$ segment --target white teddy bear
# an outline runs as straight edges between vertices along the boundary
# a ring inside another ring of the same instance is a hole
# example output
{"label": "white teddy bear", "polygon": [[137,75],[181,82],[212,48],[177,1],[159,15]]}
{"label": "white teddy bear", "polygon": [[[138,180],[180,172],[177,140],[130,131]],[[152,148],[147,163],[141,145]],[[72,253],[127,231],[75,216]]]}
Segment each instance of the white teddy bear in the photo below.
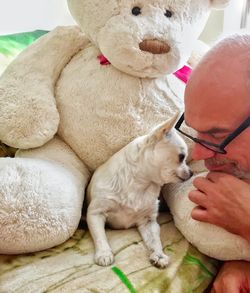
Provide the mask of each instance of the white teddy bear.
{"label": "white teddy bear", "polygon": [[[80,27],[60,27],[42,37],[19,55],[10,65],[0,78],[0,140],[7,145],[20,149],[14,158],[0,158],[0,253],[22,253],[45,249],[62,243],[74,233],[80,220],[85,188],[92,172],[118,150],[124,146],[137,136],[145,134],[154,126],[183,109],[183,95],[184,85],[171,73],[182,67],[190,55],[197,39],[205,24],[211,8],[218,8],[227,4],[230,0],[91,0],[68,0],[70,11]],[[199,247],[199,240],[202,236],[200,229],[195,244]]]}

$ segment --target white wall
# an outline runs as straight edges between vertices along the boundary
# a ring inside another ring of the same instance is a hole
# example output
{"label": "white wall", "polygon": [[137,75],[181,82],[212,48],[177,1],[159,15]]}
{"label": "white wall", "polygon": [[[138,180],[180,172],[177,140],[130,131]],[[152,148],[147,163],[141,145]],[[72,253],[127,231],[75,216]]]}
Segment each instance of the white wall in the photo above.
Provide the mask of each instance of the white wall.
{"label": "white wall", "polygon": [[223,31],[223,25],[224,15],[224,11],[222,10],[213,10],[210,15],[206,25],[199,39],[206,43],[207,44],[211,44],[215,42],[219,35],[221,35]]}
{"label": "white wall", "polygon": [[227,33],[233,32],[239,30],[241,25],[241,23],[242,9],[245,3],[245,0],[233,0],[229,5],[225,11],[224,22],[224,32]]}
{"label": "white wall", "polygon": [[248,10],[250,10],[250,0],[231,0],[229,6],[224,10],[213,10],[211,13],[206,26],[200,37],[201,40],[210,45],[214,43],[217,39],[229,34],[234,33],[243,29],[245,32],[250,33],[250,15],[248,15],[245,28],[241,28],[241,22],[243,11],[243,9],[246,9],[248,4]]}
{"label": "white wall", "polygon": [[59,25],[64,25],[73,24],[74,22],[70,15],[68,11],[67,6],[66,0],[0,0],[0,34],[4,34],[35,30],[40,29],[50,30]]}

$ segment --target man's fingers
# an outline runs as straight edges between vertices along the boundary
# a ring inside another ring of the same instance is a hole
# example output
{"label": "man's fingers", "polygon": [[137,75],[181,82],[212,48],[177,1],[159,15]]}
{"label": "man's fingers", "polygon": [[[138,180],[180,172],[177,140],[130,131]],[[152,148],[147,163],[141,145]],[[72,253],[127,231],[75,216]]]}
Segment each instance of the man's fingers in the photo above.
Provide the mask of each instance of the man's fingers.
{"label": "man's fingers", "polygon": [[240,180],[236,178],[230,174],[222,172],[221,172],[212,171],[207,174],[206,179],[207,179],[212,182],[215,183],[219,182],[219,181],[227,179],[228,181],[228,179],[233,180]]}
{"label": "man's fingers", "polygon": [[207,197],[205,194],[198,190],[194,190],[190,192],[188,196],[190,200],[199,206],[206,208],[204,207],[206,207]]}
{"label": "man's fingers", "polygon": [[195,220],[203,222],[208,222],[208,215],[207,210],[201,207],[198,206],[194,208],[191,213],[191,217]]}
{"label": "man's fingers", "polygon": [[216,183],[220,177],[224,175],[224,174],[225,173],[212,171],[208,173],[206,177],[206,179],[207,179],[212,182]]}
{"label": "man's fingers", "polygon": [[212,182],[206,178],[202,177],[196,177],[193,181],[193,185],[199,190],[207,194],[213,189],[213,182]]}

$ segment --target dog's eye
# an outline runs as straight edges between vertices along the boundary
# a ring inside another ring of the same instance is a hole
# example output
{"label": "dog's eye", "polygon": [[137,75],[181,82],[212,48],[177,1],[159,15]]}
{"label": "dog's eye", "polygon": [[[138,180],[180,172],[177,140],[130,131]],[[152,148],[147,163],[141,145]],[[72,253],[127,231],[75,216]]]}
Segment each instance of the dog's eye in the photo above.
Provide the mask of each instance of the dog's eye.
{"label": "dog's eye", "polygon": [[185,159],[185,155],[183,154],[179,154],[179,161],[181,164],[184,160]]}
{"label": "dog's eye", "polygon": [[165,14],[164,14],[167,18],[171,18],[173,14],[173,12],[169,10],[166,10]]}
{"label": "dog's eye", "polygon": [[137,16],[141,14],[141,8],[137,6],[132,9],[132,14],[136,16]]}

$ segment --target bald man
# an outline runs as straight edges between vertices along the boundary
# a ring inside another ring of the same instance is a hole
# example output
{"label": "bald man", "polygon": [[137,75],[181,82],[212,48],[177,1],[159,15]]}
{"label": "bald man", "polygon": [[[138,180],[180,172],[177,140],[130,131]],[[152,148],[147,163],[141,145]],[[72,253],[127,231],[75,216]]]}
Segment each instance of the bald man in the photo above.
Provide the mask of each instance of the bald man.
{"label": "bald man", "polygon": [[[206,222],[222,227],[230,232],[240,235],[250,243],[250,110],[250,35],[234,35],[223,40],[208,52],[193,72],[186,88],[185,95],[185,110],[184,119],[186,124],[197,131],[197,135],[194,139],[195,145],[192,154],[193,160],[204,160],[206,166],[210,172],[206,178],[200,177],[196,178],[193,183],[196,189],[190,192],[189,199],[198,205],[192,212],[192,218],[199,221]],[[221,293],[233,293],[250,292],[250,263],[242,261],[231,261],[224,264],[214,283],[212,292]]]}

